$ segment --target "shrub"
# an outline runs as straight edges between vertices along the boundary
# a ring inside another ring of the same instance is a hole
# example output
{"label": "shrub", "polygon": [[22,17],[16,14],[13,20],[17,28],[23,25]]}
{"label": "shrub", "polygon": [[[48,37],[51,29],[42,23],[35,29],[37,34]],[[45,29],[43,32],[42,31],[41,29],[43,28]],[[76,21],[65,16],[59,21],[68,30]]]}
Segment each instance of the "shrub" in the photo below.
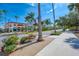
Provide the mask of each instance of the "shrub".
{"label": "shrub", "polygon": [[9,37],[7,37],[9,38],[4,41],[4,43],[5,46],[8,45],[6,46],[16,44],[18,40],[18,37],[14,35],[13,35]]}
{"label": "shrub", "polygon": [[34,39],[35,37],[35,35],[31,34],[26,38],[30,39]]}
{"label": "shrub", "polygon": [[18,37],[15,35],[13,35],[9,37],[3,41],[4,44],[3,49],[3,53],[4,51],[7,55],[8,54],[15,50],[17,41],[18,41]]}
{"label": "shrub", "polygon": [[20,41],[21,44],[31,41],[31,39],[34,39],[35,37],[36,36],[32,34],[28,35],[30,36],[22,37]]}
{"label": "shrub", "polygon": [[20,41],[21,44],[25,43],[27,39],[27,37],[22,37]]}
{"label": "shrub", "polygon": [[4,49],[4,53],[8,54],[14,51],[16,47],[16,45],[14,43],[13,45],[5,46]]}

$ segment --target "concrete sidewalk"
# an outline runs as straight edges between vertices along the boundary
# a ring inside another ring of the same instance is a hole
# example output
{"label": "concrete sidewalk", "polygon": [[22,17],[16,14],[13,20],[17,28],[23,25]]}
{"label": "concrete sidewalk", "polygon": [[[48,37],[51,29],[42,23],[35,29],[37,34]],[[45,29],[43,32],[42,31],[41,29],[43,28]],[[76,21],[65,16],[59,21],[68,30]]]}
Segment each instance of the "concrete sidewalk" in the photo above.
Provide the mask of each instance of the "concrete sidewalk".
{"label": "concrete sidewalk", "polygon": [[36,56],[79,56],[79,49],[75,49],[67,43],[65,41],[66,39],[71,38],[78,38],[72,33],[65,32],[62,34],[48,45],[42,50],[38,53],[37,52]]}

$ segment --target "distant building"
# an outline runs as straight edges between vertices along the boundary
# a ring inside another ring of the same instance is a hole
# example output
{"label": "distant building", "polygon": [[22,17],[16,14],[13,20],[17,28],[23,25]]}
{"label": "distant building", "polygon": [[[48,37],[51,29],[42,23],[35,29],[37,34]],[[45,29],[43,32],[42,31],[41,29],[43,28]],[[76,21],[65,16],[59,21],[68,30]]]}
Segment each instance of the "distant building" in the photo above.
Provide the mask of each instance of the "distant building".
{"label": "distant building", "polygon": [[8,22],[7,24],[6,22],[5,28],[8,29],[12,30],[13,29],[14,30],[19,29],[20,32],[22,27],[23,28],[24,28],[28,26],[28,25],[24,23],[20,23],[12,22]]}

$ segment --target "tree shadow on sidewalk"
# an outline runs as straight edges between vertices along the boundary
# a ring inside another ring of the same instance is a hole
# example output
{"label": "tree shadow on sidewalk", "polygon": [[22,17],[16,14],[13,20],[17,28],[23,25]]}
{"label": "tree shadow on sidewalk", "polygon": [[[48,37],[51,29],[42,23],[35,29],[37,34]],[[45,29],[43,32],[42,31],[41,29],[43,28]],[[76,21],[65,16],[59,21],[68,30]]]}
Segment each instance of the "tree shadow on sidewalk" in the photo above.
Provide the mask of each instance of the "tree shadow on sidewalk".
{"label": "tree shadow on sidewalk", "polygon": [[70,39],[65,39],[67,40],[63,41],[67,43],[75,49],[79,49],[79,39],[77,38],[68,38]]}

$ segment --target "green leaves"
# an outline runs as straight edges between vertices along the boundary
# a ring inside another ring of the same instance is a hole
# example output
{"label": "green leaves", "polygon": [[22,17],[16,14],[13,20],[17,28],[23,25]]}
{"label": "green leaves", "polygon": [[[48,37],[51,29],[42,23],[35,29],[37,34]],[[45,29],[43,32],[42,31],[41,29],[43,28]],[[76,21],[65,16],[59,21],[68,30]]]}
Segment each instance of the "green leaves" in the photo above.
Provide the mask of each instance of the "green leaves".
{"label": "green leaves", "polygon": [[75,5],[74,3],[70,3],[68,6],[69,10],[72,11],[74,9]]}
{"label": "green leaves", "polygon": [[3,13],[3,10],[0,10],[0,15],[4,14]]}
{"label": "green leaves", "polygon": [[28,14],[25,18],[25,21],[28,21],[30,23],[34,21],[35,20],[34,16],[35,16],[33,12],[29,13]]}
{"label": "green leaves", "polygon": [[20,17],[18,16],[14,16],[16,19]]}
{"label": "green leaves", "polygon": [[72,26],[76,26],[77,22],[79,26],[79,21],[78,23],[79,20],[77,16],[78,16],[76,13],[72,12],[71,11],[68,15],[60,17],[57,21],[56,24],[57,22],[57,26],[61,26],[62,27],[63,26],[67,28],[71,27]]}
{"label": "green leaves", "polygon": [[13,35],[11,36],[6,39],[6,41],[4,41],[5,46],[12,45],[12,44],[16,44],[18,39],[19,39],[17,36]]}
{"label": "green leaves", "polygon": [[8,54],[14,51],[16,46],[14,43],[13,45],[6,46],[4,47],[4,51],[7,55]]}
{"label": "green leaves", "polygon": [[9,37],[3,41],[4,45],[4,49],[3,49],[6,54],[8,54],[14,51],[16,47],[16,44],[19,38],[15,35],[13,35]]}
{"label": "green leaves", "polygon": [[51,22],[49,18],[45,20],[45,22],[47,25],[51,24]]}
{"label": "green leaves", "polygon": [[48,18],[43,21],[41,21],[42,26],[43,25],[47,25],[51,24],[51,22],[49,18]]}

